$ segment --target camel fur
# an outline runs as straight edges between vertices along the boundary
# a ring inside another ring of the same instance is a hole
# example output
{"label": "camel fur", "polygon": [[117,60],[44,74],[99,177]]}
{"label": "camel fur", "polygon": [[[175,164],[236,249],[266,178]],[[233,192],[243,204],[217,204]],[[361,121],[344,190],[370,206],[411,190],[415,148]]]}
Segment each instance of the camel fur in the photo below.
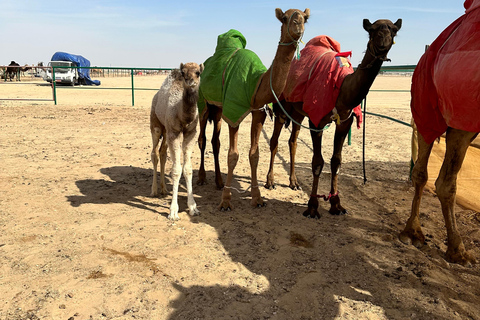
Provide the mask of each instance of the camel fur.
{"label": "camel fur", "polygon": [[[169,147],[173,164],[172,165],[173,192],[169,220],[178,220],[178,186],[183,167],[183,174],[185,179],[188,196],[188,206],[190,215],[200,214],[192,193],[192,176],[191,153],[197,134],[198,113],[197,106],[200,77],[203,70],[203,64],[199,65],[193,62],[180,65],[180,69],[174,69],[167,77],[159,90],[155,95],[152,102],[150,121],[150,128],[152,136],[153,146],[151,156],[153,168],[152,196],[158,196],[157,173],[158,160],[160,159],[161,174],[160,179],[160,190],[162,194],[167,194],[164,176],[167,150]],[[181,163],[181,153],[183,153],[183,166]],[[161,138],[163,138],[160,148],[158,146]]]}
{"label": "camel fur", "polygon": [[[270,68],[260,76],[257,88],[250,102],[250,109],[252,114],[251,133],[251,145],[249,153],[249,158],[251,170],[251,193],[252,197],[251,204],[255,207],[261,207],[265,205],[260,192],[257,179],[257,170],[259,159],[259,150],[258,146],[261,131],[267,114],[262,110],[266,105],[274,101],[274,94],[278,96],[284,89],[288,72],[290,65],[304,32],[304,25],[311,13],[308,8],[303,12],[296,9],[290,9],[285,12],[276,7],[275,13],[278,20],[282,23],[280,40],[275,57]],[[219,210],[232,210],[231,197],[231,187],[233,179],[233,173],[239,157],[237,146],[239,125],[233,126],[229,125],[228,175],[224,186],[218,161],[218,156],[220,145],[219,139],[222,116],[222,108],[207,100],[207,109],[200,120],[200,129],[199,146],[201,150],[201,162],[199,172],[199,179],[197,184],[201,185],[206,183],[204,164],[204,156],[206,141],[205,130],[208,119],[213,120],[214,124],[214,131],[212,139],[213,152],[215,156],[215,181],[218,189],[223,188],[222,197]]]}
{"label": "camel fur", "polygon": [[[315,218],[321,217],[318,211],[319,197],[330,202],[329,212],[334,215],[339,215],[348,213],[346,209],[341,206],[338,191],[338,173],[341,164],[343,144],[353,122],[352,112],[366,96],[378,73],[384,61],[389,61],[387,55],[394,42],[394,38],[401,27],[402,20],[398,19],[394,24],[389,20],[378,20],[372,24],[368,19],[363,19],[363,28],[370,34],[366,52],[362,61],[356,71],[345,76],[339,90],[336,100],[332,100],[333,104],[331,110],[337,111],[335,116],[332,111],[327,114],[315,125],[310,118],[310,128],[316,130],[311,132],[314,153],[312,160],[312,168],[313,180],[310,198],[307,209],[303,215],[308,217]],[[292,132],[289,140],[290,154],[290,187],[295,190],[300,188],[294,170],[297,139],[300,127],[297,123],[301,123],[307,115],[303,109],[305,101],[288,101],[284,99],[280,102],[284,109],[295,121],[292,125]],[[323,129],[337,116],[335,123],[334,152],[331,159],[331,184],[329,194],[321,196],[317,194],[319,178],[324,165],[324,160],[321,153]],[[274,103],[275,121],[274,130],[270,143],[271,156],[270,161],[270,166],[265,187],[270,189],[275,187],[274,180],[273,165],[278,146],[278,140],[283,126],[287,119],[286,114]],[[324,85],[328,81],[319,77],[314,77],[309,85],[319,87]],[[297,78],[288,76],[288,81],[297,82]],[[286,86],[291,86],[290,82]]]}

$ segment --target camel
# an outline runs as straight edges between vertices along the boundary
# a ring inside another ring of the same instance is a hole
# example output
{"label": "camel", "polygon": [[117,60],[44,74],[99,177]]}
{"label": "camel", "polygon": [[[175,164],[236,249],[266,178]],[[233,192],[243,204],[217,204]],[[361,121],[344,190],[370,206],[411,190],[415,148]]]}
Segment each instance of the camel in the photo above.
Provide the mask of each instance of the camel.
{"label": "camel", "polygon": [[17,63],[15,61],[11,61],[11,62],[7,68],[5,74],[5,79],[6,81],[9,77],[11,82],[12,80],[13,82],[13,78],[16,77],[16,81],[21,81],[21,72],[24,72],[31,69],[32,68],[27,65],[26,64],[23,68]]}
{"label": "camel", "polygon": [[[152,196],[158,196],[157,173],[157,165],[160,156],[161,171],[160,180],[161,194],[167,194],[164,175],[167,149],[170,148],[171,156],[173,162],[172,167],[173,193],[169,216],[169,220],[178,220],[178,186],[183,167],[183,174],[186,182],[188,197],[189,214],[193,216],[199,214],[192,192],[192,175],[191,154],[197,132],[198,116],[197,104],[198,98],[198,89],[200,81],[200,76],[204,68],[203,64],[199,65],[193,62],[180,65],[180,69],[174,69],[167,77],[159,90],[155,95],[152,102],[150,121],[150,128],[152,136],[153,146],[151,156],[153,168]],[[158,149],[159,140],[163,137],[162,144]],[[183,166],[181,162],[181,152],[183,152]]]}
{"label": "camel", "polygon": [[420,204],[423,191],[428,179],[427,165],[434,141],[446,131],[446,150],[444,160],[435,183],[436,193],[440,202],[447,232],[447,240],[446,261],[466,265],[476,264],[476,259],[466,249],[456,225],[455,208],[457,175],[462,166],[468,147],[480,132],[480,101],[478,97],[480,90],[479,60],[480,48],[479,44],[480,28],[478,24],[480,17],[480,0],[467,0],[464,5],[467,12],[455,21],[441,33],[424,54],[417,65],[412,78],[411,97],[411,110],[418,132],[418,157],[412,172],[412,181],[415,188],[410,217],[399,237],[403,243],[421,247],[425,241],[419,217]]}
{"label": "camel", "polygon": [[[347,58],[350,53],[340,53],[340,45],[330,37],[322,36],[311,39],[301,53],[303,59],[292,63],[284,93],[285,99],[274,104],[275,120],[274,130],[270,143],[271,154],[269,171],[267,177],[266,188],[275,188],[274,180],[273,165],[278,146],[278,139],[282,128],[287,118],[286,114],[279,108],[280,104],[292,118],[294,123],[289,141],[290,155],[290,188],[295,190],[300,188],[294,171],[297,140],[302,120],[307,116],[309,120],[314,153],[312,160],[313,183],[307,210],[303,214],[308,217],[315,218],[321,218],[318,211],[319,197],[329,201],[331,206],[329,212],[334,215],[348,214],[347,210],[341,206],[338,191],[338,172],[341,165],[343,144],[353,122],[352,114],[356,114],[358,125],[361,120],[361,113],[359,105],[366,96],[384,61],[388,60],[387,55],[394,42],[394,38],[401,27],[402,20],[398,19],[394,24],[389,20],[378,20],[372,24],[368,19],[363,19],[363,28],[370,34],[366,52],[361,63],[354,73]],[[336,126],[334,141],[334,149],[331,161],[331,187],[328,195],[319,196],[317,192],[319,177],[323,168],[324,162],[321,152],[323,129],[335,119]],[[332,75],[339,76],[335,79]]]}
{"label": "camel", "polygon": [[14,61],[11,61],[11,62],[8,66],[5,73],[5,80],[10,79],[10,81],[13,81],[13,79],[16,75],[17,79],[18,82],[19,80],[19,69],[20,65]]}
{"label": "camel", "polygon": [[[257,169],[259,158],[258,146],[260,135],[266,116],[266,105],[274,101],[274,95],[280,94],[284,88],[289,67],[304,32],[304,25],[311,13],[308,8],[303,12],[296,9],[290,9],[285,12],[276,7],[275,13],[278,20],[282,23],[280,41],[271,67],[267,70],[256,55],[249,50],[244,49],[246,42],[245,38],[237,30],[232,30],[219,37],[217,49],[222,42],[222,36],[231,36],[231,39],[226,40],[229,45],[235,43],[235,47],[228,46],[228,54],[225,65],[218,66],[222,78],[219,82],[208,76],[202,78],[200,89],[199,109],[203,108],[200,120],[200,128],[199,145],[201,152],[201,161],[198,185],[205,184],[204,154],[206,142],[205,130],[208,119],[214,120],[214,131],[212,139],[213,152],[215,157],[215,180],[218,189],[223,189],[221,202],[219,206],[220,210],[231,210],[233,207],[231,203],[231,188],[233,177],[233,173],[239,157],[237,146],[239,125],[246,115],[252,112],[251,135],[251,145],[249,153],[249,158],[251,170],[251,204],[255,207],[261,207],[265,205],[260,192],[257,180]],[[219,139],[222,118],[229,124],[228,172],[225,186],[222,180],[218,160],[218,156],[220,144]],[[209,84],[214,82],[222,85],[213,93],[220,95],[222,100],[215,100],[204,90]],[[205,61],[205,72],[215,73],[215,55]],[[241,102],[231,102],[236,92],[248,92],[246,99]],[[231,73],[241,74],[250,81],[237,81],[232,78]],[[228,115],[238,112],[242,113],[232,121]],[[246,69],[254,71],[247,74]],[[200,102],[204,102],[203,107]]]}

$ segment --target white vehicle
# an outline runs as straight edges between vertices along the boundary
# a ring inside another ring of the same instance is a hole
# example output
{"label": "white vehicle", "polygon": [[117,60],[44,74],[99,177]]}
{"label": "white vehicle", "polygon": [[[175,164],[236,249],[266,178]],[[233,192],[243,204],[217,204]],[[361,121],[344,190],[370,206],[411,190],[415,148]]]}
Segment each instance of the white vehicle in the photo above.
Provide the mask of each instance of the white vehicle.
{"label": "white vehicle", "polygon": [[[55,72],[55,82],[58,83],[70,84],[70,85],[74,86],[78,79],[78,75],[77,68],[70,68],[76,65],[72,62],[68,61],[50,61],[47,66],[60,67],[58,68],[54,68]],[[53,80],[52,73],[52,69],[45,69],[44,80],[51,83]]]}

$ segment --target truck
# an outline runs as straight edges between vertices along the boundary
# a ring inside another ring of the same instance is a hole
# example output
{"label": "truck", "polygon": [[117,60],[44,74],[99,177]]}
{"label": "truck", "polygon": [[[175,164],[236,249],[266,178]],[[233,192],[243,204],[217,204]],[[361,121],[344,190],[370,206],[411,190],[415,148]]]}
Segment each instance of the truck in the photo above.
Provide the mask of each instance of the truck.
{"label": "truck", "polygon": [[[50,61],[48,64],[49,67],[54,67],[55,77],[55,82],[58,83],[69,84],[73,86],[77,83],[78,75],[77,68],[71,68],[76,66],[72,61]],[[52,69],[46,69],[44,75],[44,80],[50,83],[53,81]]]}
{"label": "truck", "polygon": [[[71,54],[64,52],[56,52],[52,57],[48,65],[54,67],[55,73],[55,82],[69,84],[73,86],[78,83],[82,85],[100,85],[100,80],[92,80],[90,77],[90,61],[82,56]],[[51,69],[47,69],[43,79],[51,83],[53,78]]]}

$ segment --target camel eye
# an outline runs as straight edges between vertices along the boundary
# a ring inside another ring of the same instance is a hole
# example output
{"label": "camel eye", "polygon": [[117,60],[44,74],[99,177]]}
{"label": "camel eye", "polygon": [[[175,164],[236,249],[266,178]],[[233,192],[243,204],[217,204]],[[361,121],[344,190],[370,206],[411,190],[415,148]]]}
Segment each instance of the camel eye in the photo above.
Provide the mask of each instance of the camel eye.
{"label": "camel eye", "polygon": [[200,72],[198,70],[196,73],[197,76],[200,76]]}

